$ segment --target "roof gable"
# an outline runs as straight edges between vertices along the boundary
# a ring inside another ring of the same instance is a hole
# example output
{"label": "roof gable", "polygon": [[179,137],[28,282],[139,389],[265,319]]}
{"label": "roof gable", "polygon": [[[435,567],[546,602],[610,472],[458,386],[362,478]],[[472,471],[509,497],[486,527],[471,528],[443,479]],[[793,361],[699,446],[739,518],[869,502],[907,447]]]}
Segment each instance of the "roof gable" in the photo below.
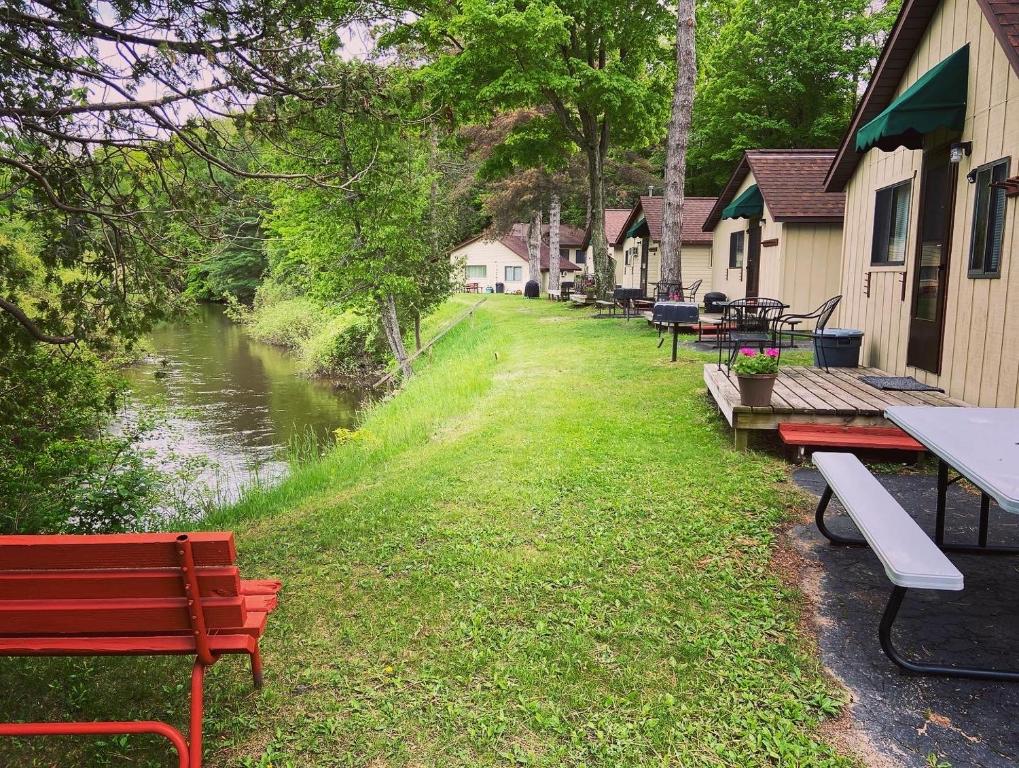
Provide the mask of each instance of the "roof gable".
{"label": "roof gable", "polygon": [[[863,95],[857,105],[825,181],[825,189],[831,192],[841,192],[852,175],[863,153],[856,151],[854,138],[858,130],[880,114],[892,101],[915,53],[940,5],[942,0],[905,0],[879,58],[873,74]],[[1015,73],[1019,76],[1019,0],[970,0],[978,5],[1007,56]]]}
{"label": "roof gable", "polygon": [[760,149],[746,151],[719,197],[706,218],[703,226],[704,232],[712,232],[721,219],[723,210],[735,197],[746,177],[752,175],[761,192],[768,211],[775,221],[809,223],[841,223],[844,217],[845,195],[840,192],[826,192],[824,188],[825,178],[835,153],[832,149]]}
{"label": "roof gable", "polygon": [[[715,204],[717,198],[685,196],[684,201],[681,241],[683,245],[710,245],[712,241],[710,235],[705,235],[703,228],[704,220]],[[622,227],[621,238],[643,216],[647,223],[650,239],[657,242],[661,241],[664,198],[660,196],[641,196],[627,217]]]}

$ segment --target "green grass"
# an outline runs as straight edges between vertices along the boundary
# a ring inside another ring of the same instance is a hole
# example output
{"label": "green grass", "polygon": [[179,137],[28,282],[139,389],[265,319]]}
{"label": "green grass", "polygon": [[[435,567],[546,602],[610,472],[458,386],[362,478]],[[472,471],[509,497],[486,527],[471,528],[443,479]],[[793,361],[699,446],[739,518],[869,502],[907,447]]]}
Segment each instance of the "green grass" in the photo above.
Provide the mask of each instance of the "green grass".
{"label": "green grass", "polygon": [[[272,491],[256,494],[209,520],[210,527],[236,530],[243,572],[252,577],[279,576],[286,586],[263,643],[267,674],[265,691],[253,694],[241,659],[225,659],[208,675],[207,766],[810,766],[850,766],[818,737],[817,725],[840,709],[840,694],[821,674],[812,646],[798,631],[802,598],[785,587],[770,565],[777,526],[804,503],[780,461],[765,454],[735,454],[727,429],[707,401],[701,378],[703,354],[684,349],[674,365],[642,321],[590,320],[587,311],[498,295],[439,343],[403,391],[369,410],[359,435]],[[182,659],[0,660],[3,718],[165,717],[181,723],[188,661]],[[74,741],[0,744],[0,765],[160,765],[161,744],[137,737],[125,743]]]}

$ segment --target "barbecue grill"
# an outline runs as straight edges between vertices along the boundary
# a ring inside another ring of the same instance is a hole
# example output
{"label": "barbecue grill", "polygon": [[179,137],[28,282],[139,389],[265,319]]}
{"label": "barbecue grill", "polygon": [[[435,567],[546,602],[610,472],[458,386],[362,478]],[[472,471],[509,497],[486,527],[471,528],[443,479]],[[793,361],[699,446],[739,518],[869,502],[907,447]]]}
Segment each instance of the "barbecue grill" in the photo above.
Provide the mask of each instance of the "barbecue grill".
{"label": "barbecue grill", "polygon": [[652,322],[656,324],[681,325],[696,325],[699,321],[699,312],[697,303],[671,301],[661,301],[654,304],[652,316]]}
{"label": "barbecue grill", "polygon": [[672,301],[660,301],[654,305],[651,322],[658,327],[660,339],[659,348],[665,340],[662,334],[666,327],[671,328],[673,338],[672,345],[672,362],[677,360],[679,330],[681,326],[693,326],[699,324],[699,309],[696,303]]}

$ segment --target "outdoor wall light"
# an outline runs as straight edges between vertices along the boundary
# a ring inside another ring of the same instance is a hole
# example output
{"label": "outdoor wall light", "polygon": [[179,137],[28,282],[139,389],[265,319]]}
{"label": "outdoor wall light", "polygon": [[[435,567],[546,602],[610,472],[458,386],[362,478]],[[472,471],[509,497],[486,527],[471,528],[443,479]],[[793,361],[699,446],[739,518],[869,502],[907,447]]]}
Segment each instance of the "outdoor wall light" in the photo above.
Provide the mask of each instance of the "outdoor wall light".
{"label": "outdoor wall light", "polygon": [[952,164],[959,164],[962,160],[964,156],[969,156],[972,151],[972,142],[966,141],[968,142],[953,142],[950,146],[950,152],[949,159]]}

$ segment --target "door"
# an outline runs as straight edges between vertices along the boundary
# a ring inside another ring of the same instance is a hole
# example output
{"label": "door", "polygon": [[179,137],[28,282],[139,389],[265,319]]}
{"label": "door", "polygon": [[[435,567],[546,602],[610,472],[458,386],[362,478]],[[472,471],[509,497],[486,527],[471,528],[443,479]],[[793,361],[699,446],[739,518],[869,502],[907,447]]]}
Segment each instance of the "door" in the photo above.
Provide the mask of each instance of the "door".
{"label": "door", "polygon": [[907,354],[907,364],[936,374],[940,373],[944,330],[955,193],[958,175],[957,166],[949,162],[949,147],[945,145],[925,151],[921,180],[917,246],[914,264],[914,274]]}
{"label": "door", "polygon": [[758,297],[759,278],[761,249],[761,229],[759,219],[751,219],[749,224],[748,243],[746,261],[746,298]]}
{"label": "door", "polygon": [[642,296],[647,296],[647,285],[650,236],[642,237],[642,247],[640,269],[640,288],[642,292]]}

